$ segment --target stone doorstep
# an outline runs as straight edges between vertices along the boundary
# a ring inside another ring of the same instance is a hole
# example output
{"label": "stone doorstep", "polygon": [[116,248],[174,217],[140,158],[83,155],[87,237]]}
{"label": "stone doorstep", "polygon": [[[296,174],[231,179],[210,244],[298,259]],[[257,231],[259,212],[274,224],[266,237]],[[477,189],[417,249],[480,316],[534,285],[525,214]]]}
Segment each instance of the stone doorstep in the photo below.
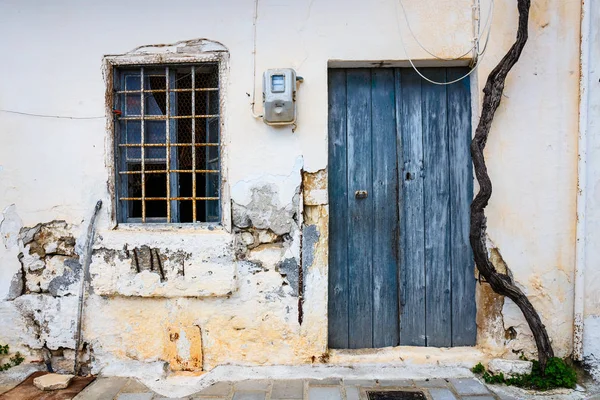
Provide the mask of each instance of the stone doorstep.
{"label": "stone doorstep", "polygon": [[54,373],[50,373],[36,378],[33,380],[33,384],[39,389],[45,391],[49,391],[54,390],[63,389],[67,388],[69,384],[74,377],[74,375],[63,375]]}
{"label": "stone doorstep", "polygon": [[496,374],[501,373],[506,377],[513,377],[516,375],[524,375],[532,373],[532,367],[533,363],[531,361],[515,360],[497,359],[493,359],[489,361],[489,362],[487,367],[489,371]]}

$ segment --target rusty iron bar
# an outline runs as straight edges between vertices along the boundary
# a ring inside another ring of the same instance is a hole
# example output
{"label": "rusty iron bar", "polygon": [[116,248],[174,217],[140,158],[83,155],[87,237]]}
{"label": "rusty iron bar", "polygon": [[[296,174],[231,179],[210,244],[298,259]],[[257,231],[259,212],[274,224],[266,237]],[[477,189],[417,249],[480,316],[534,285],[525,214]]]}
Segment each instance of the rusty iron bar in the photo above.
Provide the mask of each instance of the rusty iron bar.
{"label": "rusty iron bar", "polygon": [[[195,92],[206,91],[218,91],[218,88],[196,88],[192,89],[186,88],[176,88],[172,89],[167,89],[171,92],[190,92],[197,91]],[[139,90],[125,90],[121,91],[116,91],[115,94],[138,94],[142,92]],[[165,93],[168,91],[163,89],[150,89],[144,91],[147,93]]]}
{"label": "rusty iron bar", "polygon": [[[197,219],[196,189],[197,180],[196,173],[196,147],[194,146],[192,150],[192,195],[193,199],[192,204],[192,222],[196,223]],[[195,103],[196,91],[194,91],[195,87],[195,66],[192,66],[191,80],[192,94],[191,105],[192,117],[192,123],[191,142],[195,144],[196,140],[195,121],[196,123],[195,114]]]}
{"label": "rusty iron bar", "polygon": [[[210,114],[210,92],[206,92],[205,101],[205,113]],[[205,135],[207,141],[210,136],[210,119],[205,119]],[[209,149],[205,149],[204,168],[207,168],[210,164],[211,160],[209,159],[210,153]],[[205,194],[209,195],[208,194],[208,189],[210,185],[207,178],[204,183]],[[204,213],[205,213],[204,217],[207,218],[208,216],[208,211],[205,207]]]}
{"label": "rusty iron bar", "polygon": [[[145,158],[144,160],[145,164],[161,163],[165,161],[165,159],[163,158]],[[141,158],[129,158],[128,161],[135,162],[141,162]]]}
{"label": "rusty iron bar", "polygon": [[118,119],[122,121],[137,120],[157,120],[178,119],[203,118],[218,118],[220,114],[200,115],[186,115],[182,116],[176,115],[168,117],[164,115],[143,115],[139,114],[141,115],[133,116],[119,117]]}
{"label": "rusty iron bar", "polygon": [[167,222],[171,223],[171,206],[169,198],[171,197],[170,188],[170,173],[171,175],[170,166],[171,151],[170,144],[170,123],[169,119],[170,115],[170,97],[168,94],[169,86],[169,68],[168,65],[165,69],[165,83],[167,92],[166,99],[166,111],[166,150],[166,185],[167,207]]}
{"label": "rusty iron bar", "polygon": [[[219,171],[217,170],[194,170],[196,171],[188,170],[184,170],[172,169],[168,171],[174,173],[195,173],[193,174],[200,173],[219,173]],[[124,175],[137,175],[141,174],[141,171],[119,171],[119,174]],[[143,172],[146,174],[152,174],[167,173],[167,170],[147,170]]]}
{"label": "rusty iron bar", "polygon": [[[145,151],[142,147],[141,152],[141,186],[142,198],[141,196],[142,204],[142,222],[145,223],[146,217],[146,206],[144,198],[145,198],[145,172],[144,174],[145,166]],[[141,89],[140,100],[140,111],[142,118],[144,117],[145,107],[144,80],[144,69],[142,66],[140,69]],[[142,146],[144,145],[145,141],[145,124],[141,122],[141,137],[140,141]]]}
{"label": "rusty iron bar", "polygon": [[93,249],[96,219],[102,205],[102,200],[98,200],[96,204],[88,225],[83,257],[82,274],[80,281],[80,289],[78,299],[77,327],[75,334],[75,340],[76,344],[75,348],[74,367],[74,374],[79,376],[80,370],[79,352],[81,348],[82,336],[82,325],[84,310],[85,299],[87,288],[90,284],[90,278],[89,269],[91,262]]}
{"label": "rusty iron bar", "polygon": [[[190,143],[171,143],[170,146],[173,147],[184,147],[189,146],[189,147],[193,146],[197,147],[212,146],[219,146],[219,143],[198,143],[194,144]],[[143,147],[166,147],[166,143],[144,143]],[[131,143],[125,144],[118,144],[119,147],[141,147],[141,144]]]}
{"label": "rusty iron bar", "polygon": [[[219,200],[219,197],[171,197],[170,200],[175,200],[179,201],[184,200]],[[167,197],[144,197],[145,202],[146,201],[162,201],[167,200]],[[120,197],[119,199],[123,201],[139,201],[143,199],[140,197]]]}

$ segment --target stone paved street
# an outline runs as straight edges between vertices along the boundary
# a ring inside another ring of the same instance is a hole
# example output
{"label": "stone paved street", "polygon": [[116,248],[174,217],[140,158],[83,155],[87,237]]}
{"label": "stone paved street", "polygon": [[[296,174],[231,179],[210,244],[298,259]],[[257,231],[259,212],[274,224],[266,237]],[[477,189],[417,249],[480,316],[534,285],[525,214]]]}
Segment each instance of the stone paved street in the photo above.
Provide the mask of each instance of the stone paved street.
{"label": "stone paved street", "polygon": [[[466,378],[463,379],[399,380],[344,380],[338,379],[316,380],[249,380],[237,382],[219,382],[196,394],[182,398],[186,400],[299,400],[303,399],[312,400],[367,400],[367,391],[391,391],[395,390],[408,391],[422,390],[429,400],[510,400],[514,397],[498,397],[476,379]],[[151,400],[168,399],[163,396],[152,392],[136,380],[121,378],[99,378],[75,398],[75,400]]]}

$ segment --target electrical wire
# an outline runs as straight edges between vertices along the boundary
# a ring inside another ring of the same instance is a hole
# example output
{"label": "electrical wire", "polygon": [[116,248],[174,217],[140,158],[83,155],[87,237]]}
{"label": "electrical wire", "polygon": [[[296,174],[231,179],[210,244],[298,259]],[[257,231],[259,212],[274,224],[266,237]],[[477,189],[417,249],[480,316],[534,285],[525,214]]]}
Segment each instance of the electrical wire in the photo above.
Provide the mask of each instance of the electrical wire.
{"label": "electrical wire", "polygon": [[[396,14],[397,26],[400,38],[400,41],[405,54],[411,66],[419,76],[428,82],[432,83],[432,84],[444,86],[456,83],[469,76],[478,68],[481,63],[481,61],[484,57],[491,30],[491,24],[489,24],[486,42],[484,46],[484,49],[478,56],[475,64],[470,71],[459,78],[448,82],[443,82],[435,81],[425,76],[415,65],[412,59],[408,54],[408,51],[405,45],[400,27],[400,22],[398,19],[398,13],[396,9]],[[419,45],[426,51],[433,56],[439,59],[443,59],[436,56],[423,47],[413,33],[413,36]],[[469,52],[476,48],[482,35],[480,35],[476,40],[475,45]],[[491,13],[493,10],[493,0],[491,0],[491,10],[488,19],[491,19]],[[398,0],[401,5],[404,11],[402,0]],[[448,59],[447,61],[454,60],[452,59]]]}
{"label": "electrical wire", "polygon": [[[459,56],[451,58],[440,57],[432,52],[423,45],[414,32],[410,24],[406,10],[404,4],[402,0],[398,0],[402,9],[403,14],[409,31],[419,46],[427,53],[437,59],[445,61],[453,61],[461,59],[466,56],[473,51],[477,49],[478,55],[482,54],[478,52],[479,43],[481,40],[481,34],[476,38],[472,47],[465,52]],[[480,31],[485,32],[488,28],[488,32],[484,49],[487,45],[487,41],[489,40],[489,33],[491,29],[490,25],[492,18],[494,6],[494,0],[490,0],[490,9],[487,16],[486,21],[482,30]]]}
{"label": "electrical wire", "polygon": [[258,6],[259,0],[255,0],[255,6],[253,22],[253,73],[252,88],[252,92],[251,113],[254,118],[258,119],[264,116],[260,114],[256,114],[255,109],[256,82],[256,55],[257,33]]}
{"label": "electrical wire", "polygon": [[[478,55],[482,55],[486,51],[489,41],[491,30],[491,22],[489,27],[487,27],[487,19],[483,31],[485,32],[486,27],[488,28],[485,43],[483,49],[480,53],[478,49]],[[489,20],[491,21],[493,17],[494,7],[494,0],[490,0],[490,9],[488,15]]]}
{"label": "electrical wire", "polygon": [[87,117],[73,116],[53,115],[41,114],[30,113],[17,111],[12,110],[0,109],[0,112],[20,115],[38,117],[45,118],[66,119],[79,120],[83,120],[102,119],[107,118],[104,116],[91,116]]}

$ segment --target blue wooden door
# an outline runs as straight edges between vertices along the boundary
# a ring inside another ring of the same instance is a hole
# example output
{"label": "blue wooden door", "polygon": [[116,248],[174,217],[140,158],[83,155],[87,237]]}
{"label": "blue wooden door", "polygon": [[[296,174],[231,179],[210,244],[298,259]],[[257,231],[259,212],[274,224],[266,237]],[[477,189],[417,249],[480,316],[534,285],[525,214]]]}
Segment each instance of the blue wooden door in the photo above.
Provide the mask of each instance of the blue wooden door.
{"label": "blue wooden door", "polygon": [[[330,205],[329,260],[329,305],[328,310],[329,346],[333,348],[365,348],[404,345],[444,347],[474,345],[476,336],[474,267],[468,239],[469,207],[473,189],[469,147],[471,135],[469,79],[447,86],[438,86],[426,82],[411,69],[375,69],[330,69],[329,74],[329,201]],[[426,75],[440,81],[451,80],[465,73],[464,68],[433,68],[424,70]]]}

